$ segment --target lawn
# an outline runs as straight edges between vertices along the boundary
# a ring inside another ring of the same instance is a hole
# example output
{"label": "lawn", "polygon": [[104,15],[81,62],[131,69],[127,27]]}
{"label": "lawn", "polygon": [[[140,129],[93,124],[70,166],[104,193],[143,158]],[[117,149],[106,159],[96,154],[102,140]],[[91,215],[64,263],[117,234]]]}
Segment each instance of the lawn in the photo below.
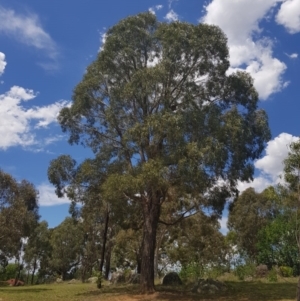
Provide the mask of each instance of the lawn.
{"label": "lawn", "polygon": [[290,279],[285,281],[281,281],[276,283],[258,282],[225,282],[228,286],[228,290],[214,295],[208,295],[192,294],[187,287],[167,288],[160,285],[156,286],[157,292],[151,295],[143,295],[139,294],[139,287],[134,285],[104,285],[102,289],[98,290],[94,284],[80,284],[82,283],[70,284],[66,283],[18,287],[0,287],[0,301],[93,301],[138,301],[142,300],[157,301],[186,301],[199,300],[203,301],[207,300],[226,301],[266,301],[270,300],[290,301],[295,300],[296,292],[296,279]]}

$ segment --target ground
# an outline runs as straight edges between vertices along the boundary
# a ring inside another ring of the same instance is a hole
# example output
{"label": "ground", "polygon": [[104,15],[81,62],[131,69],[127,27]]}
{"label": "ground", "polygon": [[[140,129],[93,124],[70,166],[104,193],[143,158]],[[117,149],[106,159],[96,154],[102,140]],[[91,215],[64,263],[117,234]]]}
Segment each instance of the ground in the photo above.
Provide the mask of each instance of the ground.
{"label": "ground", "polygon": [[296,292],[296,285],[297,279],[288,278],[288,279],[283,278],[278,283],[269,283],[265,281],[245,282],[240,282],[236,281],[226,282],[228,286],[228,291],[213,295],[198,295],[190,293],[190,287],[183,286],[179,287],[164,287],[160,285],[156,286],[157,292],[151,295],[143,295],[139,294],[139,287],[136,285],[105,285],[102,289],[98,290],[95,284],[80,284],[82,283],[70,284],[66,283],[18,287],[0,287],[0,301],[97,301],[190,301],[199,300],[204,301],[208,300],[223,301],[290,301],[295,300]]}

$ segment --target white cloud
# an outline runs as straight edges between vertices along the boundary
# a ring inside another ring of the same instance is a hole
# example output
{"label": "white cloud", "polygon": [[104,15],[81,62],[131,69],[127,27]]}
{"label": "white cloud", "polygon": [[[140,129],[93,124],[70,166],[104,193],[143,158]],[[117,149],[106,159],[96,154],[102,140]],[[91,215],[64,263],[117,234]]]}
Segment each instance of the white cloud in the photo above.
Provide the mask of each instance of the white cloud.
{"label": "white cloud", "polygon": [[[101,45],[99,49],[99,53],[100,52],[102,51],[107,38],[107,33],[105,32],[100,32],[100,41]],[[105,28],[104,29],[105,31]]]}
{"label": "white cloud", "polygon": [[156,12],[154,8],[152,7],[150,7],[149,10],[149,12],[153,14],[154,16],[156,13]]}
{"label": "white cloud", "polygon": [[175,13],[173,9],[171,9],[164,18],[168,21],[171,22],[177,21],[178,19],[178,14],[176,12]]}
{"label": "white cloud", "polygon": [[68,105],[67,101],[59,101],[47,106],[39,107],[35,107],[27,109],[21,104],[28,101],[36,97],[36,94],[31,90],[16,86],[14,86],[6,93],[0,95],[0,134],[1,138],[0,143],[0,149],[6,149],[13,146],[19,146],[26,147],[39,144],[36,140],[34,129],[44,128],[56,121],[57,115],[64,106]]}
{"label": "white cloud", "polygon": [[288,32],[292,34],[300,32],[300,1],[298,0],[287,0],[283,2],[277,15],[276,18],[277,23],[283,25],[288,31]]}
{"label": "white cloud", "polygon": [[155,15],[156,13],[156,11],[161,10],[163,7],[163,5],[157,5],[149,8],[149,12],[150,12]]}
{"label": "white cloud", "polygon": [[201,19],[204,23],[218,25],[224,31],[228,38],[231,68],[229,72],[240,70],[241,66],[246,65],[245,70],[250,73],[254,80],[254,84],[262,100],[266,100],[271,95],[283,89],[286,85],[282,78],[286,69],[286,65],[273,56],[273,44],[271,39],[263,36],[263,30],[259,25],[260,21],[269,16],[269,14],[280,0],[242,0],[238,1],[226,0],[214,0],[205,7],[206,15]]}
{"label": "white cloud", "polygon": [[294,59],[298,58],[298,53],[291,53],[293,54],[288,55],[290,54],[286,54],[289,58]]}
{"label": "white cloud", "polygon": [[1,52],[0,53],[0,76],[2,75],[5,69],[6,64],[7,64],[5,60],[5,54]]}
{"label": "white cloud", "polygon": [[52,206],[64,204],[68,204],[71,202],[70,201],[67,197],[60,198],[59,199],[55,193],[55,187],[46,183],[44,183],[42,184],[37,186],[37,190],[39,191],[39,205],[42,206]]}
{"label": "white cloud", "polygon": [[268,142],[265,152],[265,156],[255,162],[255,167],[259,174],[254,180],[254,181],[249,183],[245,182],[238,182],[238,190],[243,191],[249,187],[254,187],[258,191],[262,191],[267,187],[283,181],[282,177],[283,167],[284,167],[283,162],[287,157],[289,149],[289,145],[293,142],[298,141],[298,137],[291,135],[287,133],[282,133],[276,137],[272,140]]}
{"label": "white cloud", "polygon": [[7,9],[0,5],[0,32],[16,39],[17,41],[44,51],[47,53],[50,58],[55,59],[58,53],[56,45],[48,33],[44,30],[40,24],[38,16],[31,14],[24,15],[18,14],[13,10]]}

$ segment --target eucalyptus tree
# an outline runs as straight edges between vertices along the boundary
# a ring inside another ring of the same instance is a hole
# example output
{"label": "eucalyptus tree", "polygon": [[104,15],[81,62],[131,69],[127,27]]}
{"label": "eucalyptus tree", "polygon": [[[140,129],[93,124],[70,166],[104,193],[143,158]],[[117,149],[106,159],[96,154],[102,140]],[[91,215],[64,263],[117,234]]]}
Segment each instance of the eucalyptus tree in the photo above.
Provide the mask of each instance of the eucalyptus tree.
{"label": "eucalyptus tree", "polygon": [[257,262],[259,232],[271,221],[278,215],[281,209],[281,195],[283,191],[280,186],[276,187],[269,187],[261,193],[256,192],[253,188],[248,188],[231,203],[229,208],[228,227],[235,234],[236,244],[240,253],[250,261]]}
{"label": "eucalyptus tree", "polygon": [[226,198],[234,192],[237,181],[250,179],[253,173],[252,160],[258,158],[270,136],[266,113],[257,107],[258,95],[248,74],[241,72],[226,75],[229,66],[227,38],[218,27],[204,24],[195,25],[182,22],[163,23],[158,21],[154,15],[149,13],[142,13],[122,20],[107,31],[107,38],[102,50],[95,61],[88,67],[82,81],[74,89],[73,104],[61,110],[58,119],[64,132],[68,132],[70,144],[81,143],[105,158],[107,167],[112,166],[118,167],[109,171],[101,187],[101,192],[105,200],[113,202],[136,203],[142,215],[143,230],[141,276],[141,290],[147,293],[154,292],[154,255],[157,229],[161,210],[165,203],[176,202],[181,206],[180,213],[184,215],[204,207],[208,207],[220,214]]}
{"label": "eucalyptus tree", "polygon": [[178,261],[181,264],[183,271],[192,266],[194,270],[194,276],[203,277],[208,267],[211,269],[215,267],[220,267],[224,266],[226,262],[225,241],[224,237],[219,230],[219,222],[214,216],[210,217],[201,212],[186,219],[183,220],[170,231],[169,240],[166,253],[175,265]]}
{"label": "eucalyptus tree", "polygon": [[76,223],[72,218],[66,218],[60,225],[53,229],[50,240],[51,248],[51,255],[50,264],[52,268],[56,273],[60,274],[63,280],[65,280],[69,271],[79,266],[81,259],[81,251],[83,244],[84,235],[80,223]]}
{"label": "eucalyptus tree", "polygon": [[43,222],[38,223],[37,227],[32,231],[25,246],[24,251],[24,259],[27,265],[27,267],[31,272],[31,284],[33,284],[35,274],[37,270],[41,268],[41,263],[51,257],[50,233],[48,227],[48,223],[45,221],[41,221]]}
{"label": "eucalyptus tree", "polygon": [[[290,191],[294,196],[296,208],[294,217],[295,219],[295,230],[296,236],[295,234],[296,241],[298,248],[298,261],[300,257],[300,231],[299,222],[300,200],[300,138],[299,140],[290,144],[289,149],[288,157],[284,161],[284,179],[288,184]],[[297,288],[297,301],[300,301],[300,276],[299,278]]]}
{"label": "eucalyptus tree", "polygon": [[20,260],[21,252],[23,244],[23,240],[21,239],[28,237],[37,224],[38,217],[38,193],[33,184],[25,180],[18,182],[10,175],[0,170],[0,257],[5,258],[10,258],[15,257],[19,262]]}
{"label": "eucalyptus tree", "polygon": [[[48,171],[48,179],[56,186],[56,194],[60,197],[66,195],[72,202],[70,208],[73,217],[81,219],[85,240],[83,251],[83,260],[81,266],[83,279],[96,264],[98,264],[98,270],[102,273],[105,264],[105,276],[107,279],[109,272],[113,237],[118,230],[121,224],[126,228],[135,226],[138,222],[134,215],[138,215],[137,210],[132,210],[135,204],[112,202],[103,198],[101,187],[107,177],[108,172],[115,171],[119,166],[112,164],[107,164],[107,159],[104,154],[99,154],[93,159],[88,159],[79,164],[68,155],[63,155],[51,161]],[[81,206],[77,206],[78,202]]]}

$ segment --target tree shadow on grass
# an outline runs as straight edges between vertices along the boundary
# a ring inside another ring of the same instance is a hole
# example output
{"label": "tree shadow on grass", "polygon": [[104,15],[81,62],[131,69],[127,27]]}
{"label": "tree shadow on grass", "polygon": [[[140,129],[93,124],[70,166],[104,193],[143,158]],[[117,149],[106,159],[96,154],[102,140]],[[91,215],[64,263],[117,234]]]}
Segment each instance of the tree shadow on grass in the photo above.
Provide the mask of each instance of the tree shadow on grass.
{"label": "tree shadow on grass", "polygon": [[10,287],[10,289],[4,289],[0,288],[0,292],[2,291],[8,294],[15,294],[16,292],[25,293],[41,293],[46,291],[53,290],[49,288],[26,288],[16,287],[14,288]]}
{"label": "tree shadow on grass", "polygon": [[134,300],[138,301],[142,300],[144,301],[149,300],[154,301],[158,300],[165,301],[183,301],[202,300],[235,301],[267,301],[294,300],[296,296],[296,283],[292,283],[288,282],[284,283],[239,282],[226,282],[228,288],[227,291],[219,292],[212,294],[197,294],[191,293],[191,288],[183,287],[167,287],[160,285],[156,286],[156,292],[151,295],[144,295],[140,294],[139,287],[138,285],[114,285],[106,286],[101,289],[77,294],[77,296],[92,297],[99,297],[99,299],[110,300]]}

